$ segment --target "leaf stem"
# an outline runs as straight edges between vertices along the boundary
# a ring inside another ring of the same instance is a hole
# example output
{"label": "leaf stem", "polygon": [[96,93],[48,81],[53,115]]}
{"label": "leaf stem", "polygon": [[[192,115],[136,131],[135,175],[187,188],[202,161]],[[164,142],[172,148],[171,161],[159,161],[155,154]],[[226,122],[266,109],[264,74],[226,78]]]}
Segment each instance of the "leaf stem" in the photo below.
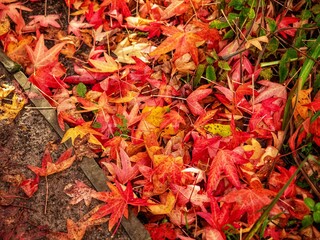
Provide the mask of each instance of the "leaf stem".
{"label": "leaf stem", "polygon": [[[262,68],[265,67],[276,65],[278,65],[280,62],[280,60],[275,60],[277,61],[266,62],[262,62],[260,65]],[[299,58],[293,58],[289,60],[289,62],[293,62],[295,61],[302,60],[305,58],[303,57]]]}

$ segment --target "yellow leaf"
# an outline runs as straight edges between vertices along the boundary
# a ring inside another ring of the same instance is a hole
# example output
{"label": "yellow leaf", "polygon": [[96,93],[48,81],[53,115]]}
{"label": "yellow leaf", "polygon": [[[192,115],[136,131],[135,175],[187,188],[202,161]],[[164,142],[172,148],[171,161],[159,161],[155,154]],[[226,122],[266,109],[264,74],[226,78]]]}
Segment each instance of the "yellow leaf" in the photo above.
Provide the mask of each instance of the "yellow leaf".
{"label": "yellow leaf", "polygon": [[260,37],[248,40],[245,45],[246,50],[247,49],[250,48],[251,45],[255,46],[257,48],[261,51],[262,51],[262,47],[260,43],[261,42],[268,43],[269,41],[267,37],[266,36],[262,36]]}
{"label": "yellow leaf", "polygon": [[150,43],[141,43],[131,40],[131,38],[134,38],[136,34],[131,34],[131,35],[120,42],[115,50],[113,50],[113,53],[117,55],[117,61],[124,63],[131,64],[135,64],[136,62],[132,57],[134,56],[145,62],[148,62],[147,55],[148,54],[156,48],[152,46],[151,47]]}
{"label": "yellow leaf", "polygon": [[117,71],[119,68],[119,64],[110,56],[105,53],[104,54],[105,61],[90,59],[89,62],[96,68],[87,68],[91,71],[94,72],[100,72],[109,73]]}
{"label": "yellow leaf", "polygon": [[6,120],[8,124],[9,123],[12,122],[24,106],[25,102],[25,99],[16,94],[14,94],[13,98],[10,100],[12,101],[11,104],[5,103],[1,104],[1,101],[0,104],[0,120]]}
{"label": "yellow leaf", "polygon": [[170,169],[172,165],[184,166],[183,165],[183,158],[181,157],[174,157],[170,155],[161,154],[157,155],[154,155],[153,162],[155,168],[161,164],[166,164],[164,165],[169,166],[168,169]]}
{"label": "yellow leaf", "polygon": [[114,103],[125,103],[129,102],[138,96],[139,94],[138,92],[130,91],[129,91],[126,96],[119,98],[108,98],[108,101]]}
{"label": "yellow leaf", "polygon": [[87,122],[83,124],[67,130],[61,141],[62,144],[64,142],[71,138],[72,144],[74,144],[74,140],[79,136],[81,138],[82,138],[87,134],[89,134],[89,138],[88,142],[92,143],[93,144],[99,145],[103,148],[104,148],[100,142],[94,135],[99,136],[104,136],[101,133],[91,128],[91,122]]}
{"label": "yellow leaf", "polygon": [[299,91],[298,95],[298,99],[297,104],[296,101],[296,94],[292,99],[292,105],[294,108],[296,102],[296,104],[296,105],[294,113],[294,118],[296,119],[298,116],[299,115],[305,120],[307,117],[308,119],[308,107],[304,106],[306,104],[312,103],[311,102],[309,95],[311,93],[312,89],[311,87],[310,89],[302,90]]}
{"label": "yellow leaf", "polygon": [[[164,194],[160,195],[161,204],[153,205],[151,205],[148,207],[151,213],[155,215],[168,214],[172,211],[175,205],[176,199],[174,194],[170,191],[169,192]],[[149,201],[153,203],[155,202]]]}
{"label": "yellow leaf", "polygon": [[1,88],[0,86],[0,100],[8,96],[15,88],[14,86],[6,84],[3,84]]}
{"label": "yellow leaf", "polygon": [[226,137],[231,135],[232,134],[230,125],[216,124],[206,124],[204,127],[205,130],[213,134],[217,134],[223,137]]}
{"label": "yellow leaf", "polygon": [[8,18],[6,17],[4,18],[0,21],[0,36],[6,34],[10,29],[10,22]]}
{"label": "yellow leaf", "polygon": [[256,139],[252,138],[251,140],[251,144],[250,144],[243,146],[244,151],[253,151],[253,153],[251,157],[249,158],[252,159],[258,159],[263,155],[264,151],[261,146],[259,142]]}
{"label": "yellow leaf", "polygon": [[163,120],[164,114],[168,112],[169,108],[167,107],[145,107],[142,112],[143,113],[150,112],[150,114],[144,119],[149,123],[150,123],[156,127],[160,127],[160,123],[161,124]]}

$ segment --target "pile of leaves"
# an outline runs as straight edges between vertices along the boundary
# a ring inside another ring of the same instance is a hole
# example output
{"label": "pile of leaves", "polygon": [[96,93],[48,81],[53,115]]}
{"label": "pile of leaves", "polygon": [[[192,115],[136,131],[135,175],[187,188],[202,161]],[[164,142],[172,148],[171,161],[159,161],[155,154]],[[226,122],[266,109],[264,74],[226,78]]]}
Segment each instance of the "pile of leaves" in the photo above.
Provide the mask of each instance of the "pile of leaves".
{"label": "pile of leaves", "polygon": [[[56,109],[60,128],[66,131],[61,143],[71,139],[73,146],[54,162],[48,149],[43,158],[41,167],[28,166],[37,176],[22,182],[21,186],[30,198],[35,191],[41,178],[64,170],[85,156],[95,158],[106,172],[110,192],[97,192],[80,182],[66,186],[65,191],[72,199],[70,204],[76,204],[83,200],[88,206],[93,197],[103,203],[75,223],[68,219],[68,233],[51,233],[58,239],[81,239],[87,227],[109,220],[109,230],[117,230],[122,217],[128,217],[128,204],[143,222],[153,239],[243,239],[264,238],[281,239],[285,238],[298,239],[302,234],[312,239],[319,238],[319,209],[315,203],[320,201],[319,175],[320,117],[320,75],[317,61],[320,51],[319,25],[320,5],[312,1],[285,1],[283,5],[276,1],[224,0],[219,2],[208,0],[148,0],[144,1],[118,0],[90,1],[66,0],[68,26],[60,26],[58,14],[32,15],[32,2],[26,6],[16,0],[2,0],[0,4],[1,40],[6,54],[24,67],[30,82],[34,84]],[[65,62],[72,63],[73,69],[67,69]]]}

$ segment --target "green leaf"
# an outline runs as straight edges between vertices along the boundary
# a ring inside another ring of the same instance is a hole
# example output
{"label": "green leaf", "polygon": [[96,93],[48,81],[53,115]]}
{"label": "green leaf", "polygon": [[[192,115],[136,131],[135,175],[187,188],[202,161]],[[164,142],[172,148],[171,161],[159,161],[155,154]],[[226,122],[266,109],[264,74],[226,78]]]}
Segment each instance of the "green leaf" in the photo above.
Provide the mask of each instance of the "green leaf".
{"label": "green leaf", "polygon": [[230,7],[234,7],[234,9],[239,10],[240,10],[244,7],[243,0],[230,0],[232,1],[228,4]]}
{"label": "green leaf", "polygon": [[218,20],[215,20],[210,23],[210,28],[222,29],[228,27],[229,27],[229,26],[228,22],[226,22]]}
{"label": "green leaf", "polygon": [[320,14],[320,4],[315,4],[311,9],[311,11],[315,14]]}
{"label": "green leaf", "polygon": [[85,84],[81,83],[79,83],[76,87],[76,91],[79,96],[81,97],[85,97],[86,91],[87,93],[87,88]]}
{"label": "green leaf", "polygon": [[91,127],[94,128],[101,128],[102,127],[101,123],[97,122],[93,122],[95,123],[92,123]]}
{"label": "green leaf", "polygon": [[318,27],[320,27],[320,14],[317,14],[316,18],[315,16],[315,21]]}
{"label": "green leaf", "polygon": [[269,26],[270,30],[271,33],[276,32],[274,31],[278,28],[277,27],[276,21],[270,18],[266,18],[266,20]]}
{"label": "green leaf", "polygon": [[213,64],[214,60],[214,59],[210,57],[206,57],[206,60],[208,64]]}
{"label": "green leaf", "polygon": [[239,17],[239,14],[231,12],[232,13],[229,13],[227,17],[229,22],[231,23]]}
{"label": "green leaf", "polygon": [[205,65],[203,64],[199,64],[197,69],[195,75],[193,82],[193,86],[195,87],[199,85],[198,84],[200,83],[200,81],[205,69]]}
{"label": "green leaf", "polygon": [[320,118],[320,111],[317,111],[311,118],[310,123],[313,123],[319,116]]}
{"label": "green leaf", "polygon": [[313,212],[313,218],[314,222],[319,223],[320,223],[320,211],[315,211],[317,212]]}
{"label": "green leaf", "polygon": [[320,211],[320,202],[319,202],[315,205],[314,210],[315,211]]}
{"label": "green leaf", "polygon": [[315,205],[315,201],[313,199],[309,198],[305,198],[304,201],[307,206],[310,210],[313,210]]}
{"label": "green leaf", "polygon": [[294,58],[297,58],[297,53],[295,49],[289,48],[286,52],[282,57],[280,61],[279,68],[279,73],[280,83],[283,83],[286,79],[288,75],[289,71],[289,61]]}
{"label": "green leaf", "polygon": [[223,37],[223,40],[228,39],[230,39],[234,37],[234,31],[233,30],[229,30]]}
{"label": "green leaf", "polygon": [[216,75],[214,67],[212,65],[208,65],[210,66],[207,66],[206,71],[206,78],[212,81],[216,81]]}
{"label": "green leaf", "polygon": [[313,85],[313,93],[316,94],[320,88],[320,74],[318,74],[317,73],[316,78]]}
{"label": "green leaf", "polygon": [[307,20],[312,17],[312,14],[310,10],[305,10],[307,9],[303,10],[302,11],[300,16],[301,20]]}
{"label": "green leaf", "polygon": [[218,61],[218,66],[222,69],[228,71],[232,70],[231,69],[231,68],[228,63],[229,62],[223,61]]}
{"label": "green leaf", "polygon": [[303,219],[302,220],[302,225],[304,228],[309,226],[313,224],[313,219],[311,215],[305,215]]}
{"label": "green leaf", "polygon": [[267,69],[263,69],[260,73],[261,78],[264,79],[270,80],[273,76],[273,72],[271,68],[265,68]]}
{"label": "green leaf", "polygon": [[268,56],[275,53],[277,50],[279,46],[279,42],[277,38],[274,37],[270,39],[268,44],[267,44],[266,48],[268,52]]}
{"label": "green leaf", "polygon": [[249,18],[250,19],[254,19],[255,17],[255,13],[254,9],[251,8],[247,10],[246,9],[247,15]]}

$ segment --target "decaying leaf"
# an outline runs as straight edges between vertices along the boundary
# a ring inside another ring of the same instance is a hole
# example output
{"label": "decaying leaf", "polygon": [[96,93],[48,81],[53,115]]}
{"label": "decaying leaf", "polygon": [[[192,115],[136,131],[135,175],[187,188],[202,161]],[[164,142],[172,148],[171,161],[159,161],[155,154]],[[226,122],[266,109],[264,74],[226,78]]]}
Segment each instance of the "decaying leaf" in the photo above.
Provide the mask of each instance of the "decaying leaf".
{"label": "decaying leaf", "polygon": [[0,121],[2,120],[6,123],[8,124],[12,122],[23,108],[26,103],[26,99],[22,96],[16,93],[14,93],[13,97],[8,99],[6,99],[9,95],[11,93],[15,90],[15,87],[10,85],[4,84],[4,85],[0,87]]}
{"label": "decaying leaf", "polygon": [[82,201],[83,200],[86,206],[89,206],[91,202],[92,196],[91,196],[95,191],[82,182],[76,179],[75,184],[71,184],[71,183],[65,186],[64,191],[69,197],[72,197],[71,201],[70,199],[70,204],[76,204]]}

